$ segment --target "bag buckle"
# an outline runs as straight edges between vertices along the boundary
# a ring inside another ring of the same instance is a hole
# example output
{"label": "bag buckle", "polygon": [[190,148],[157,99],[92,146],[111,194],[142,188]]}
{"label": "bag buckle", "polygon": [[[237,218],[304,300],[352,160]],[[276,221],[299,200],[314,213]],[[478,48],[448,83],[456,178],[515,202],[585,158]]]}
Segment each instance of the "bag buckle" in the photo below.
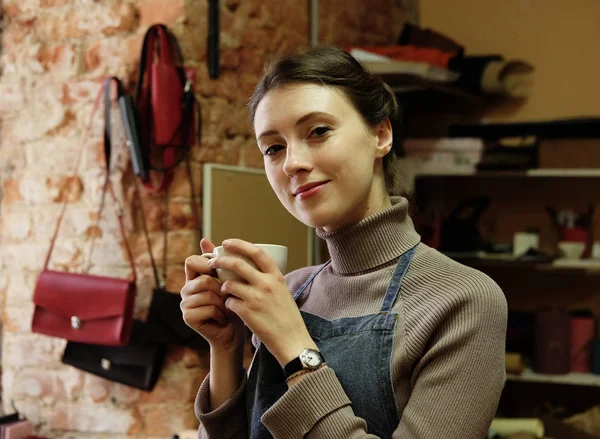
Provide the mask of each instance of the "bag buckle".
{"label": "bag buckle", "polygon": [[74,329],[80,329],[82,325],[82,323],[81,319],[76,316],[72,316],[71,319],[71,327]]}

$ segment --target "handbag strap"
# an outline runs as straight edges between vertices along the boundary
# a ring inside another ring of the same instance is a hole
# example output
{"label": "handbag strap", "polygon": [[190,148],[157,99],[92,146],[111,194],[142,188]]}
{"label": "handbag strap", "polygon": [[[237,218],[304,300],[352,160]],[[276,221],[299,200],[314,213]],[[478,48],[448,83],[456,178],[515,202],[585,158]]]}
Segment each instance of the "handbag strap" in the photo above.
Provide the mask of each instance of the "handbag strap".
{"label": "handbag strap", "polygon": [[[81,145],[75,165],[74,173],[78,169],[85,143],[84,141],[89,133],[95,115],[100,103],[101,98],[104,95],[105,112],[104,117],[104,150],[106,174],[101,200],[100,207],[97,216],[98,222],[105,203],[105,196],[106,192],[110,193],[115,205],[121,235],[125,243],[127,258],[132,271],[130,278],[132,282],[136,282],[136,274],[133,256],[125,231],[123,220],[123,211],[117,198],[110,178],[110,165],[112,144],[111,139],[110,117],[111,103],[111,82],[116,83],[117,97],[121,95],[123,90],[122,85],[119,79],[115,77],[110,77],[104,81],[96,99],[88,125],[81,139]],[[52,238],[43,269],[47,269],[55,243],[67,206],[67,201],[65,200],[62,207],[54,234]],[[91,252],[93,248],[93,239],[92,246]]]}
{"label": "handbag strap", "polygon": [[[147,226],[141,197],[139,197],[139,202],[142,207],[141,210],[143,230],[148,248],[156,286],[157,288],[164,289],[166,285],[167,273],[168,232],[168,223],[169,215],[168,206],[169,198],[167,190],[164,197],[163,234],[162,277],[159,276],[157,264],[152,251],[152,247]],[[186,163],[188,179],[190,187],[190,202],[193,214],[195,229],[199,231],[201,224],[198,212],[198,207],[196,203],[196,196],[192,173],[191,165],[189,156],[186,152],[185,164]]]}

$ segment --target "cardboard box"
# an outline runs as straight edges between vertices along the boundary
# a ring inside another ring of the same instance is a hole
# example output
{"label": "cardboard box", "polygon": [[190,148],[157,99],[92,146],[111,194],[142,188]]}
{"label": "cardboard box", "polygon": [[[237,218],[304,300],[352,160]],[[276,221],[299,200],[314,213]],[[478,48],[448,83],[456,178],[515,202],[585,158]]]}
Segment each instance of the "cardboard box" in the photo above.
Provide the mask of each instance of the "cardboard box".
{"label": "cardboard box", "polygon": [[553,139],[540,139],[539,144],[539,167],[543,169],[569,169],[574,168],[581,169],[600,168],[600,138],[557,138]]}

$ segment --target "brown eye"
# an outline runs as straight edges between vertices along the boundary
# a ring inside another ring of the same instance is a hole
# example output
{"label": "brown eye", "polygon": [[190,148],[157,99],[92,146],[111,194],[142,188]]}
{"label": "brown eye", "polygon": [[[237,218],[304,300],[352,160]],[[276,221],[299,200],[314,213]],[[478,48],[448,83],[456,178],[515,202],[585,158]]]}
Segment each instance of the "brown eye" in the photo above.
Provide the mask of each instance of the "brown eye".
{"label": "brown eye", "polygon": [[314,129],[311,133],[311,135],[315,135],[317,137],[322,137],[327,134],[330,130],[330,128],[323,126],[322,126]]}
{"label": "brown eye", "polygon": [[266,149],[264,153],[265,156],[268,156],[273,155],[285,147],[281,146],[283,145],[274,145],[267,148]]}

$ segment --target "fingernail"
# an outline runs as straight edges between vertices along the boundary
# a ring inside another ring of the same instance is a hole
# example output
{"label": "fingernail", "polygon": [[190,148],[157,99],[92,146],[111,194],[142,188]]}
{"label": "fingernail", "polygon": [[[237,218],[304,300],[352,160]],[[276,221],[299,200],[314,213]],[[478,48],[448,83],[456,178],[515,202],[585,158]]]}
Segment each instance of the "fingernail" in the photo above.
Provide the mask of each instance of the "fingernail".
{"label": "fingernail", "polygon": [[207,264],[210,266],[212,266],[213,262],[214,262],[214,258],[212,258],[208,260]]}
{"label": "fingernail", "polygon": [[226,240],[222,242],[222,244],[224,247],[230,245],[231,243],[231,241],[230,240]]}

